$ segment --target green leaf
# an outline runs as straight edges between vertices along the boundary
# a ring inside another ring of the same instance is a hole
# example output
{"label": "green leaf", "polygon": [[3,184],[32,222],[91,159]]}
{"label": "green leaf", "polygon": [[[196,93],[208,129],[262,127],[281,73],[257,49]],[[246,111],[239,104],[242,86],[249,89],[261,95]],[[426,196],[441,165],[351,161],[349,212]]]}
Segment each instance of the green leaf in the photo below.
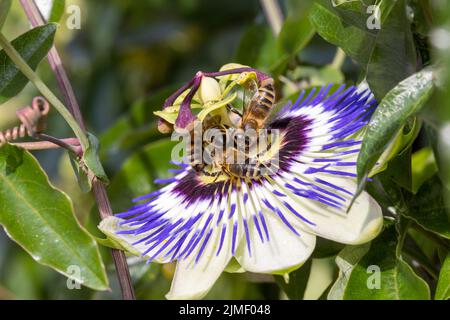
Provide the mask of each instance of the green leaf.
{"label": "green leaf", "polygon": [[405,216],[413,220],[425,229],[435,233],[450,240],[450,215],[448,215],[449,205],[446,201],[445,197],[446,197],[445,189],[437,176],[435,176],[424,183],[416,194],[414,194],[404,191],[404,197],[409,209],[402,212]]}
{"label": "green leaf", "polygon": [[[67,276],[81,277],[80,281],[86,286],[98,290],[108,290],[108,281],[103,263],[101,259],[97,245],[91,236],[80,226],[75,217],[70,199],[63,193],[53,187],[37,161],[29,152],[10,145],[5,145],[0,150],[0,223],[4,228],[9,236],[33,257],[40,264],[46,265]],[[80,267],[80,274],[70,274],[70,266]]]}
{"label": "green leaf", "polygon": [[361,190],[369,173],[385,150],[404,126],[408,119],[419,111],[431,95],[433,91],[433,72],[427,68],[417,73],[403,81],[387,94],[375,111],[367,127],[367,131],[363,140],[357,162],[357,169],[359,185]]}
{"label": "green leaf", "polygon": [[290,273],[286,279],[282,276],[275,275],[274,277],[277,283],[284,292],[285,292],[289,299],[294,300],[303,300],[305,291],[307,286],[310,273],[311,269],[312,259],[308,259],[300,268]]}
{"label": "green leaf", "polygon": [[346,54],[360,64],[363,69],[363,74],[378,101],[399,82],[413,73],[416,67],[416,53],[409,22],[406,16],[406,6],[404,0],[394,1],[383,1],[379,2],[381,13],[380,28],[368,29],[368,22],[372,19],[367,6],[375,4],[375,0],[368,1],[344,2],[334,8],[329,0],[320,0],[315,2],[310,17],[311,22],[318,32],[325,40],[342,48]]}
{"label": "green leaf", "polygon": [[367,252],[370,248],[370,244],[365,244],[354,246],[346,246],[339,254],[336,258],[336,264],[340,270],[338,278],[329,291],[327,299],[330,300],[342,300],[344,296],[346,290],[347,284],[353,270],[357,264]]}
{"label": "green leaf", "polygon": [[[23,34],[11,42],[14,47],[34,71],[41,60],[45,57],[52,46],[54,37],[56,30],[56,24],[49,24],[37,27]],[[19,70],[3,50],[0,53],[0,64],[2,67],[2,71],[0,74],[0,103],[4,102],[12,97],[16,96],[25,86],[28,82],[28,80]]]}
{"label": "green leaf", "polygon": [[[395,224],[398,233],[397,248],[397,257],[401,257],[402,251],[410,260],[420,261],[421,267],[431,274],[436,274],[435,267],[432,262],[435,256],[437,248],[436,243],[433,239],[434,235],[424,230],[419,226],[411,221],[409,217],[408,197],[405,197],[405,190],[400,187],[394,180],[396,175],[395,172],[401,170],[399,167],[392,166],[393,162],[391,162],[387,170],[378,175],[368,184],[367,189],[380,205],[386,208],[394,209],[396,219]],[[403,245],[407,232],[409,236],[408,241]],[[416,231],[421,229],[422,232]]]}
{"label": "green leaf", "polygon": [[435,299],[438,300],[445,300],[450,299],[450,252],[449,252],[446,257],[440,271],[438,282],[435,295]]}
{"label": "green leaf", "polygon": [[95,176],[100,180],[105,183],[109,183],[109,180],[106,174],[100,161],[99,154],[99,142],[97,138],[91,133],[87,133],[87,137],[89,142],[88,148],[85,151],[83,158],[85,166],[90,169]]}
{"label": "green leaf", "polygon": [[0,0],[0,30],[1,30],[7,17],[11,6],[12,0]]}
{"label": "green leaf", "polygon": [[436,255],[437,255],[440,248],[436,243],[434,234],[429,232],[424,231],[421,227],[413,224],[413,228],[408,228],[408,234],[413,241],[413,245],[427,258],[425,260],[429,261],[430,263],[434,264],[434,260]]}
{"label": "green leaf", "polygon": [[[425,125],[425,130],[427,138],[432,148],[434,156],[438,170],[438,174],[444,184],[450,193],[450,141],[447,127],[448,129],[450,126],[450,121],[443,123],[436,129],[433,122]],[[439,103],[445,105],[446,101],[440,99]],[[441,118],[446,116],[443,114],[438,116],[442,117]],[[442,94],[442,92],[438,92],[438,96]]]}
{"label": "green leaf", "polygon": [[289,10],[277,40],[277,44],[283,52],[291,56],[294,56],[302,50],[309,42],[314,35],[315,31],[311,23],[307,17],[312,6],[311,1],[301,1],[301,8],[296,8],[296,10]]}
{"label": "green leaf", "polygon": [[426,147],[420,150],[415,152],[412,156],[412,192],[416,194],[422,184],[436,174],[438,170],[436,162],[434,156],[432,148]]}
{"label": "green leaf", "polygon": [[411,148],[409,147],[396,156],[392,160],[389,164],[389,173],[393,181],[398,185],[410,191],[412,190],[412,176],[411,153]]}
{"label": "green leaf", "polygon": [[[370,169],[369,178],[385,170],[388,165],[390,161],[395,159],[395,157],[400,156],[404,153],[408,151],[420,132],[421,126],[421,121],[416,117],[408,118],[402,129],[396,135],[385,149],[374,166]],[[410,169],[408,168],[408,179],[412,179]],[[412,166],[409,162],[408,166]],[[407,159],[401,159],[404,161]],[[407,188],[411,188],[409,185]]]}
{"label": "green leaf", "polygon": [[368,16],[363,13],[364,9],[363,5],[360,3],[345,5],[338,7],[333,7],[330,1],[320,0],[315,2],[309,17],[312,24],[321,37],[327,41],[340,47],[345,51],[347,55],[363,65],[367,65],[370,59],[370,54],[375,44],[377,30],[369,30],[366,25]]}
{"label": "green leaf", "polygon": [[[340,276],[337,282],[333,286],[329,294],[329,299],[345,299],[351,300],[355,299],[370,300],[391,300],[430,299],[430,291],[428,285],[423,279],[416,275],[409,265],[396,255],[397,239],[397,233],[394,226],[391,225],[385,228],[382,234],[372,242],[368,251],[364,255],[365,246],[350,247],[343,250],[336,260],[340,269]],[[379,287],[376,282],[377,268],[379,271]]]}
{"label": "green leaf", "polygon": [[48,21],[51,22],[59,22],[65,11],[65,0],[53,0],[53,4],[51,9],[50,14]]}
{"label": "green leaf", "polygon": [[407,209],[401,187],[394,181],[394,177],[393,173],[396,169],[393,167],[389,166],[387,170],[374,177],[370,183],[368,183],[367,188],[368,192],[374,197],[381,206],[386,208],[391,207],[395,208],[396,212],[403,212],[407,210]]}

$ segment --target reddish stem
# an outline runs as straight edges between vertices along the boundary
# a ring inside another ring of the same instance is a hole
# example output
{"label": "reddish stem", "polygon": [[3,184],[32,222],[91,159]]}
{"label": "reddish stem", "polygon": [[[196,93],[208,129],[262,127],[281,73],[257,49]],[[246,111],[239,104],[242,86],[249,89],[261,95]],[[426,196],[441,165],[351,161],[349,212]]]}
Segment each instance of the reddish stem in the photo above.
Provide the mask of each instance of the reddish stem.
{"label": "reddish stem", "polygon": [[[59,144],[48,141],[38,141],[36,142],[28,142],[12,143],[12,144],[25,149],[30,150],[37,150],[56,149],[61,147],[61,145]],[[68,138],[64,139],[59,139],[59,141],[64,143],[72,147],[79,147],[79,140],[76,138]]]}
{"label": "reddish stem", "polygon": [[196,77],[194,77],[191,81],[180,88],[167,98],[164,103],[163,108],[164,109],[169,106],[173,105],[173,104],[175,101],[183,92],[191,87],[196,79]]}
{"label": "reddish stem", "polygon": [[[47,57],[52,68],[56,76],[61,92],[63,93],[66,105],[82,129],[85,129],[85,127],[81,112],[72,87],[62,63],[59,55],[55,47],[52,47]],[[111,249],[112,255],[115,265],[122,293],[122,298],[128,300],[135,299],[134,291],[131,280],[124,252],[115,249]],[[93,192],[102,218],[112,216],[112,212],[109,200],[107,196],[105,185],[100,181],[94,178],[93,183]],[[33,0],[20,0],[22,6],[32,26],[34,27],[45,24],[45,22],[38,8]]]}

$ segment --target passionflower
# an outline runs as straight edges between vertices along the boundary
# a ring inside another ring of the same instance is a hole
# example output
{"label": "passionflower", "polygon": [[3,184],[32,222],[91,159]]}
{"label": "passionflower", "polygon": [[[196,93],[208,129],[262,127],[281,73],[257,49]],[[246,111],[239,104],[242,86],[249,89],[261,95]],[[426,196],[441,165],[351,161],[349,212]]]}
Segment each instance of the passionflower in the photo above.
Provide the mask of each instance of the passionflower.
{"label": "passionflower", "polygon": [[[225,174],[219,179],[211,179],[188,163],[174,161],[173,178],[156,181],[166,185],[151,194],[134,199],[136,204],[127,211],[102,221],[99,227],[106,234],[121,244],[125,249],[150,261],[165,263],[178,261],[170,291],[166,297],[170,299],[192,299],[204,296],[234,258],[245,271],[285,275],[301,266],[313,252],[317,236],[347,244],[360,244],[372,240],[382,228],[382,210],[367,192],[362,192],[349,208],[356,190],[356,161],[365,127],[376,105],[370,90],[352,86],[347,88],[343,85],[331,93],[332,85],[317,90],[313,89],[307,95],[303,91],[294,103],[289,102],[276,113],[266,125],[268,129],[279,131],[276,156],[278,157],[277,170],[254,177],[229,177]],[[177,117],[167,117],[165,121],[172,119],[172,125],[186,127],[197,117],[191,111],[197,89],[202,86],[203,100],[216,106],[210,112],[223,112],[230,103],[220,105],[220,91],[232,92],[213,84],[208,94],[207,85],[212,77],[222,77],[220,82],[243,81],[242,73],[254,69],[238,69],[239,75],[223,79],[231,72],[208,74],[208,83],[198,79],[206,75],[201,73],[178,93],[180,104],[172,107]],[[257,71],[253,76],[245,75],[245,79],[261,79],[265,76]]]}

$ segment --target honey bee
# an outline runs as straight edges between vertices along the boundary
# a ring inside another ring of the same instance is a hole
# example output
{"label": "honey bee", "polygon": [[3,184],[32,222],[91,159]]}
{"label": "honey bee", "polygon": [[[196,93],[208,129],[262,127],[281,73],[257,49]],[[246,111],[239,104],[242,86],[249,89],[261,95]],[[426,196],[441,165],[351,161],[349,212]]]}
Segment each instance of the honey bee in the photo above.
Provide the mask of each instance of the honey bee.
{"label": "honey bee", "polygon": [[242,123],[241,125],[244,130],[251,129],[258,130],[264,127],[270,112],[274,105],[275,99],[274,81],[273,78],[267,78],[262,80],[244,113],[242,119]]}
{"label": "honey bee", "polygon": [[[210,142],[203,139],[203,132],[209,129],[220,128],[223,133],[227,130],[226,126],[220,124],[220,116],[209,117],[209,115],[201,125],[201,130],[199,131],[200,128],[196,127],[190,133],[189,145],[187,147],[187,153],[189,157],[189,162],[193,169],[198,172],[202,172],[203,174],[208,175],[208,173],[205,169],[208,163],[212,163],[210,159],[204,159],[205,150],[210,144]],[[214,142],[217,144],[219,143],[216,141]]]}
{"label": "honey bee", "polygon": [[[225,163],[221,168],[230,175],[239,178],[246,178],[255,179],[271,171],[266,166],[260,159],[267,158],[267,154],[273,152],[273,147],[271,141],[266,145],[263,150],[257,150],[259,143],[259,130],[266,127],[267,120],[275,102],[275,97],[274,82],[273,78],[267,78],[262,80],[253,96],[244,111],[240,126],[243,131],[239,131],[235,136],[235,142],[240,140],[244,142],[244,148],[233,149],[237,158],[244,158],[244,162],[234,163]],[[249,137],[244,134],[249,130],[254,130],[256,134]]]}
{"label": "honey bee", "polygon": [[[265,174],[270,173],[272,168],[268,168],[267,162],[276,154],[277,147],[271,141],[261,149],[259,131],[266,127],[268,117],[274,105],[275,99],[274,80],[271,78],[266,78],[256,85],[255,92],[241,114],[231,106],[227,109],[240,116],[240,122],[237,128],[234,128],[221,122],[221,116],[209,116],[203,121],[202,126],[203,131],[210,129],[216,129],[220,134],[215,136],[214,141],[205,140],[197,135],[191,134],[190,144],[188,147],[189,160],[191,165],[194,170],[208,177],[214,177],[214,181],[220,177],[233,178],[257,179]],[[211,146],[215,153],[206,153],[206,160],[204,151]],[[248,135],[247,131],[253,131],[254,135]]]}
{"label": "honey bee", "polygon": [[[234,152],[234,159],[239,159],[240,155],[242,160],[237,162],[231,161],[227,161],[222,164],[222,169],[228,176],[238,178],[258,179],[260,177],[274,172],[274,170],[278,168],[272,166],[271,160],[276,154],[278,143],[275,139],[276,143],[270,142],[262,148],[258,144],[258,142],[251,142],[245,141],[245,149],[233,148],[231,152]],[[255,146],[258,145],[259,149],[256,147],[251,147],[250,144]]]}

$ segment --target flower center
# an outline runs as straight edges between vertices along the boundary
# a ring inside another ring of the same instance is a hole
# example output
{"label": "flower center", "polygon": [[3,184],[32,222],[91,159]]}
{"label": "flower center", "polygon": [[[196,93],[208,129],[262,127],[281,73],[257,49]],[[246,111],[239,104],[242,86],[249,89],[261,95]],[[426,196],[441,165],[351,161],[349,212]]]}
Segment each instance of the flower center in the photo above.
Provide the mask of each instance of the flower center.
{"label": "flower center", "polygon": [[[245,140],[243,136],[236,138],[236,132],[242,132],[242,130],[230,127],[225,128],[217,139],[203,140],[200,150],[207,154],[203,157],[207,159],[202,163],[190,163],[191,169],[179,182],[175,190],[177,194],[183,195],[189,203],[209,198],[213,195],[220,196],[239,189],[241,184],[245,182],[248,185],[258,185],[270,177],[285,172],[289,172],[291,165],[295,163],[295,159],[307,145],[310,120],[300,117],[289,119],[276,120],[269,124],[268,128],[262,130],[256,137],[251,137]],[[244,149],[236,144],[236,139],[242,139],[244,143]]]}

